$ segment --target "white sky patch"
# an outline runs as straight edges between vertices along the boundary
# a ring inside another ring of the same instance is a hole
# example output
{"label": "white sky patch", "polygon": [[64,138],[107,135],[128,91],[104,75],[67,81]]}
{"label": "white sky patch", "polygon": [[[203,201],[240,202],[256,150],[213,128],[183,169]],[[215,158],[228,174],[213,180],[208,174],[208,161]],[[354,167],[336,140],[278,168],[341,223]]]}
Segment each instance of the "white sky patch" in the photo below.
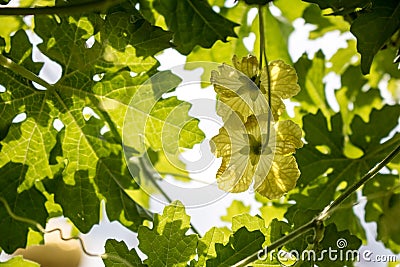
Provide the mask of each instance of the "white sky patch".
{"label": "white sky patch", "polygon": [[249,51],[253,51],[255,43],[256,37],[256,35],[252,32],[251,32],[248,37],[244,37],[243,39],[243,43],[247,50]]}
{"label": "white sky patch", "polygon": [[16,115],[12,121],[12,123],[19,123],[25,121],[27,117],[26,113],[21,113],[17,115]]}
{"label": "white sky patch", "polygon": [[61,120],[57,118],[56,119],[55,118],[53,122],[53,126],[57,131],[61,131],[65,126]]}

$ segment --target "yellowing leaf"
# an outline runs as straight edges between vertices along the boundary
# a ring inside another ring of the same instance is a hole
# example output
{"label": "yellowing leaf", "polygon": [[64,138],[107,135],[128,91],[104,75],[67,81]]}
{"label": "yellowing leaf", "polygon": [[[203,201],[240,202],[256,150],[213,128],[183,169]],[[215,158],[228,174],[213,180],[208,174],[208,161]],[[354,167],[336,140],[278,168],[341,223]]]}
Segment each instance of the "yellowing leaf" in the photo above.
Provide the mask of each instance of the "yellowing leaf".
{"label": "yellowing leaf", "polygon": [[237,113],[243,121],[253,114],[268,114],[268,105],[266,100],[257,86],[250,78],[240,71],[244,71],[250,75],[254,74],[254,66],[249,60],[235,63],[241,70],[237,70],[225,64],[219,66],[218,71],[212,71],[211,76],[211,81],[214,85],[214,89],[218,95],[217,114],[221,116],[224,121],[228,120],[230,116],[233,112]]}
{"label": "yellowing leaf", "polygon": [[265,144],[268,135],[267,130],[268,125],[265,119],[266,115],[257,117],[253,115],[248,117],[246,122],[243,124],[239,117],[232,116],[220,130],[218,135],[212,138],[211,143],[212,148],[217,157],[222,157],[222,163],[216,175],[219,188],[225,191],[234,192],[241,192],[246,191],[254,179],[254,188],[261,194],[271,199],[280,197],[294,187],[300,174],[294,157],[290,154],[303,145],[301,139],[301,129],[294,122],[288,121],[283,121],[275,124],[270,130],[270,135],[268,140],[268,144]]}
{"label": "yellowing leaf", "polygon": [[264,68],[260,78],[261,82],[261,89],[264,93],[265,90],[265,96],[268,102],[268,95],[267,91],[270,86],[271,92],[271,110],[275,120],[277,120],[284,110],[285,107],[281,99],[287,99],[294,96],[299,93],[301,87],[297,84],[298,78],[295,69],[281,60],[277,60],[269,63],[269,71],[270,75],[268,75],[267,68]]}
{"label": "yellowing leaf", "polygon": [[276,135],[275,153],[279,154],[284,155],[290,154],[295,152],[295,149],[301,148],[303,146],[303,142],[301,140],[302,132],[299,126],[295,122],[288,120],[283,121],[276,122],[275,129]]}
{"label": "yellowing leaf", "polygon": [[[217,179],[219,188],[225,191],[234,192],[242,192],[248,189],[251,183],[256,171],[261,171],[265,176],[270,166],[263,163],[260,164],[262,168],[257,168],[261,158],[268,157],[272,157],[273,149],[265,145],[266,139],[266,135],[262,136],[261,133],[266,131],[267,122],[261,118],[258,118],[253,115],[248,118],[246,123],[243,124],[241,120],[238,116],[231,116],[228,122],[220,129],[219,134],[211,139],[211,146],[217,157],[222,157],[222,163],[217,173]],[[273,144],[272,139],[267,142]],[[275,136],[271,133],[270,138]],[[264,128],[262,131],[260,126]]]}
{"label": "yellowing leaf", "polygon": [[286,99],[295,95],[300,91],[300,87],[297,83],[298,79],[295,69],[281,60],[273,61],[269,63],[269,76],[266,67],[259,74],[259,65],[256,57],[252,56],[243,57],[240,61],[235,55],[232,60],[235,69],[225,64],[219,67],[218,71],[211,72],[211,81],[218,96],[217,113],[226,121],[232,112],[236,112],[241,116],[243,121],[252,114],[259,115],[268,113],[268,103],[269,95],[271,95],[271,109],[275,122],[279,117],[285,110],[285,106],[282,99]]}
{"label": "yellowing leaf", "polygon": [[234,55],[232,59],[232,62],[235,68],[243,73],[247,76],[252,79],[258,75],[259,75],[258,65],[258,61],[256,57],[251,55],[246,56],[248,57],[244,57],[240,60],[239,60],[236,55]]}
{"label": "yellowing leaf", "polygon": [[273,162],[271,167],[267,175],[261,182],[259,186],[256,190],[258,192],[262,195],[267,197],[271,199],[275,199],[281,197],[285,193],[289,191],[295,187],[297,179],[299,178],[300,174],[296,161],[294,156],[284,156],[279,154],[275,154]]}
{"label": "yellowing leaf", "polygon": [[292,154],[298,148],[304,146],[301,140],[302,132],[298,125],[291,121],[281,121],[274,123],[268,109],[268,98],[271,97],[271,108],[274,119],[278,120],[285,108],[282,99],[287,99],[297,94],[300,90],[295,69],[280,60],[273,61],[260,73],[257,59],[253,56],[248,56],[239,60],[235,55],[232,60],[236,70],[224,64],[211,73],[211,80],[218,95],[217,113],[221,116],[225,125],[220,129],[219,134],[210,141],[212,149],[217,157],[222,157],[222,163],[216,174],[218,185],[220,189],[231,192],[242,192],[248,189],[254,180],[254,189],[262,195],[271,199],[278,198],[294,187],[300,174],[296,161]]}

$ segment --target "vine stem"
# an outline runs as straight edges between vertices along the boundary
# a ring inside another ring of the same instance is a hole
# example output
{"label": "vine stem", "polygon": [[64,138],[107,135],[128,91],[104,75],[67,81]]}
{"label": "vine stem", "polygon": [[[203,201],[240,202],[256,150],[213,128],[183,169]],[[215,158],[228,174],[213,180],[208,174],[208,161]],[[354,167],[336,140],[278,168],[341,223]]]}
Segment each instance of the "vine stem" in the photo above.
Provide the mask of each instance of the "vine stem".
{"label": "vine stem", "polygon": [[70,5],[63,6],[43,7],[28,8],[20,7],[6,7],[0,8],[0,16],[5,15],[9,16],[12,15],[20,15],[24,16],[31,15],[48,15],[55,14],[60,15],[81,13],[97,11],[103,11],[124,1],[120,0],[102,0],[98,1],[93,1],[89,2]]}
{"label": "vine stem", "polygon": [[269,63],[267,58],[266,49],[266,45],[265,40],[266,38],[265,33],[265,29],[263,13],[263,6],[259,4],[258,9],[259,24],[260,42],[260,62],[259,66],[260,76],[262,71],[263,60],[264,58],[267,75],[267,79],[268,81],[267,86],[267,90],[268,102],[267,100],[268,106],[268,110],[267,129],[267,133],[266,142],[263,144],[262,149],[263,150],[268,146],[270,135],[271,121],[272,117],[271,106],[271,81]]}
{"label": "vine stem", "polygon": [[307,232],[312,229],[314,229],[319,225],[323,223],[336,209],[339,206],[353,193],[357,191],[360,187],[370,180],[398,154],[400,153],[400,143],[397,147],[373,168],[365,174],[363,176],[361,179],[348,188],[319,214],[307,223],[288,234],[282,237],[261,250],[236,263],[231,266],[237,267],[241,267],[246,266],[251,263],[257,260],[268,252],[278,248],[284,245]]}

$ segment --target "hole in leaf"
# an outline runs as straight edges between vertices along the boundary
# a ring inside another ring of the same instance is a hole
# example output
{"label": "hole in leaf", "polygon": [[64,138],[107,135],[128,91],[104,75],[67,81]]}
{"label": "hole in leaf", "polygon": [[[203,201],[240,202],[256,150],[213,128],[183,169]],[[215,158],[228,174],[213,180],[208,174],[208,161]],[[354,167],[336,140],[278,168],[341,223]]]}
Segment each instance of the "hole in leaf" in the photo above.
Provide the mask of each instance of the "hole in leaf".
{"label": "hole in leaf", "polygon": [[256,35],[252,32],[251,32],[248,37],[244,37],[243,39],[243,43],[247,50],[249,51],[253,51],[254,47],[254,44],[256,39]]}
{"label": "hole in leaf", "polygon": [[6,92],[6,88],[2,85],[0,83],[0,93],[2,93]]}
{"label": "hole in leaf", "polygon": [[140,8],[140,3],[138,3],[135,5],[135,9],[139,10]]}
{"label": "hole in leaf", "polygon": [[93,81],[97,82],[102,80],[103,76],[104,78],[104,73],[99,73],[101,74],[97,74],[93,75],[92,80],[93,78]]}
{"label": "hole in leaf", "polygon": [[138,74],[135,72],[131,71],[129,72],[130,76],[131,77],[136,77]]}
{"label": "hole in leaf", "polygon": [[251,8],[248,13],[247,16],[247,25],[250,26],[251,26],[254,20],[258,13],[258,9],[256,8]]}
{"label": "hole in leaf", "polygon": [[105,126],[103,126],[100,130],[100,134],[103,135],[111,130],[109,128],[106,124]]}
{"label": "hole in leaf", "polygon": [[213,6],[212,8],[216,13],[220,13],[220,7],[216,6]]}
{"label": "hole in leaf", "polygon": [[93,44],[94,46],[95,41],[95,37],[93,36],[92,36],[88,38],[85,43],[85,47],[88,48],[92,48]]}
{"label": "hole in leaf", "polygon": [[57,118],[53,121],[53,126],[58,132],[62,130],[62,127],[63,129],[65,125],[64,125],[62,121]]}
{"label": "hole in leaf", "polygon": [[278,17],[282,16],[282,13],[280,9],[273,5],[271,5],[270,4],[269,9],[271,13],[274,17]]}
{"label": "hole in leaf", "polygon": [[26,113],[21,113],[17,115],[16,115],[12,121],[12,123],[19,123],[25,121],[27,117]]}
{"label": "hole in leaf", "polygon": [[331,151],[329,147],[325,145],[318,145],[314,147],[316,148],[316,149],[323,154],[327,155],[331,153]]}
{"label": "hole in leaf", "polygon": [[37,89],[43,91],[47,90],[46,87],[43,86],[35,82],[32,82],[33,86]]}
{"label": "hole in leaf", "polygon": [[86,121],[88,121],[92,116],[96,118],[96,119],[100,119],[100,117],[93,111],[94,110],[89,107],[84,107],[82,111],[83,116]]}
{"label": "hole in leaf", "polygon": [[227,2],[226,0],[224,6],[228,8],[231,8],[238,4],[239,1],[231,1],[227,0]]}

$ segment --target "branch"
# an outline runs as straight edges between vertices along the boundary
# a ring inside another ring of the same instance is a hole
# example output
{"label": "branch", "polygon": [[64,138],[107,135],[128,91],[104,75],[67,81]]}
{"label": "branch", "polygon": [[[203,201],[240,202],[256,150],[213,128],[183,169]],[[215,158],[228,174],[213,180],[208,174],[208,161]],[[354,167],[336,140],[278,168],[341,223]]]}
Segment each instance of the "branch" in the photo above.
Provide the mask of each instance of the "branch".
{"label": "branch", "polygon": [[336,209],[339,206],[353,193],[357,191],[360,187],[370,180],[398,154],[400,153],[400,143],[393,151],[368,172],[358,181],[348,188],[336,199],[329,205],[317,216],[307,223],[288,234],[277,240],[263,249],[257,252],[231,266],[237,267],[241,267],[246,266],[251,263],[257,260],[268,252],[280,247],[286,244],[296,238],[304,234],[310,230],[315,228],[326,220]]}
{"label": "branch", "polygon": [[25,8],[21,7],[8,7],[0,8],[0,16],[5,15],[9,16],[12,15],[20,15],[24,16],[31,15],[49,15],[53,14],[62,15],[70,14],[83,13],[107,10],[109,8],[123,2],[122,0],[102,0],[98,1],[95,1],[77,4],[72,5],[48,7]]}

